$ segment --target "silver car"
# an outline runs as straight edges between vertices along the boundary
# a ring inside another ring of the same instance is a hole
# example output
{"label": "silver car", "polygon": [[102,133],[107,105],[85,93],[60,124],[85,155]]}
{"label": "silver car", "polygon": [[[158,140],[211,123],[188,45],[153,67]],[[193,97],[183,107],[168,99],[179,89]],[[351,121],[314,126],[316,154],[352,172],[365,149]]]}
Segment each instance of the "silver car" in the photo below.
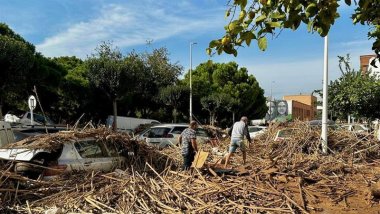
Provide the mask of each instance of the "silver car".
{"label": "silver car", "polygon": [[[179,143],[179,139],[180,134],[189,126],[186,124],[159,124],[161,125],[156,125],[145,130],[136,136],[136,140],[143,141],[151,145],[157,146],[159,148],[164,148],[170,146],[177,146]],[[197,134],[197,142],[202,144],[207,142],[211,139],[206,130],[200,127],[196,130]]]}
{"label": "silver car", "polygon": [[[66,172],[79,171],[101,171],[108,172],[114,169],[122,166],[125,162],[125,157],[120,156],[117,149],[114,144],[92,138],[81,138],[83,139],[71,140],[67,140],[61,145],[59,149],[54,150],[44,149],[35,149],[21,148],[15,144],[5,149],[0,149],[0,159],[3,159],[16,162],[14,169],[15,172],[32,178],[36,178],[42,175],[43,177],[48,178],[52,176],[57,176]],[[31,148],[32,144],[28,144],[29,148]]]}

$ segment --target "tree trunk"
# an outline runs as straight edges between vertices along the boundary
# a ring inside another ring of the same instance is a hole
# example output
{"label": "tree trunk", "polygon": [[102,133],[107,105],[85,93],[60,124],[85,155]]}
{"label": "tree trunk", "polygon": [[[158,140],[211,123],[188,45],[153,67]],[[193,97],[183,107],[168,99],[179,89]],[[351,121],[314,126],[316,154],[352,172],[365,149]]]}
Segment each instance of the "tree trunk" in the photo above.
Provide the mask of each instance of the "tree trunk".
{"label": "tree trunk", "polygon": [[177,115],[178,113],[176,107],[175,109],[174,107],[173,112],[174,123],[177,123]]}
{"label": "tree trunk", "polygon": [[113,115],[114,119],[113,124],[113,130],[116,131],[117,129],[117,103],[116,99],[113,99]]}
{"label": "tree trunk", "polygon": [[214,126],[215,118],[215,113],[212,113],[211,120],[211,125]]}

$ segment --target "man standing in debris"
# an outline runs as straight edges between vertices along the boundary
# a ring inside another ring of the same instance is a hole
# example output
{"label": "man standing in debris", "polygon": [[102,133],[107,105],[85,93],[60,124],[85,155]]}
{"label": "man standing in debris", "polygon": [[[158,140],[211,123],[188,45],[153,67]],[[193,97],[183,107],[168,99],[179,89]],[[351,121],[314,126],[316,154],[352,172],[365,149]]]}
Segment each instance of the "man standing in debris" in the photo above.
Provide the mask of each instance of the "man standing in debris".
{"label": "man standing in debris", "polygon": [[246,136],[248,143],[248,148],[251,141],[250,136],[248,130],[248,118],[244,116],[243,116],[240,121],[234,123],[231,134],[231,140],[230,144],[229,151],[225,157],[225,167],[227,167],[229,160],[232,155],[232,154],[236,152],[237,147],[239,147],[243,154],[243,164],[247,163],[246,162],[246,147],[247,147],[244,142],[244,136]]}
{"label": "man standing in debris", "polygon": [[195,155],[198,151],[196,139],[196,132],[197,126],[198,126],[196,121],[191,121],[189,127],[184,130],[181,134],[179,138],[179,143],[182,144],[182,154],[184,163],[183,164],[183,168],[184,170],[188,170],[191,166],[191,165],[194,160]]}

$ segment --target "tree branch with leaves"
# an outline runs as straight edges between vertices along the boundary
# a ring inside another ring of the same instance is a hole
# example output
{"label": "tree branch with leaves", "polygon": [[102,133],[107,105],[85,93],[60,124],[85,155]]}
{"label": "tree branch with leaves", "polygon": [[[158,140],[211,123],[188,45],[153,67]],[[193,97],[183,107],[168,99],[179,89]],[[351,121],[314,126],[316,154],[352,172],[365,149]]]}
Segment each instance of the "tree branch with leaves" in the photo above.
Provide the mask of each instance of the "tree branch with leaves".
{"label": "tree branch with leaves", "polygon": [[[211,41],[206,51],[209,55],[216,53],[220,54],[224,52],[236,56],[238,47],[245,46],[250,46],[252,41],[256,40],[259,49],[263,51],[267,49],[267,36],[275,36],[285,29],[297,30],[302,23],[306,24],[308,32],[316,32],[323,37],[327,35],[331,27],[339,17],[338,8],[344,4],[349,5],[353,4],[351,0],[345,0],[343,4],[341,0],[233,0],[229,0],[227,4],[227,8],[225,17],[230,19],[229,23],[225,27],[225,34],[222,38]],[[368,34],[368,38],[375,38],[372,49],[378,54],[380,50],[380,2],[376,0],[360,0],[354,2],[356,6],[354,14],[352,14],[353,24],[359,23],[363,25],[371,26],[371,30]]]}

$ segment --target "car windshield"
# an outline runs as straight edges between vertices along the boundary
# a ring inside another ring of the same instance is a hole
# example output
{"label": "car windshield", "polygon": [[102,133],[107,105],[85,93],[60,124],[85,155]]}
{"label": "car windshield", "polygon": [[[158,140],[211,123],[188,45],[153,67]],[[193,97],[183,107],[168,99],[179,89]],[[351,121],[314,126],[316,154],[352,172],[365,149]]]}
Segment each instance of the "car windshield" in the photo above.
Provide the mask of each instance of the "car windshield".
{"label": "car windshield", "polygon": [[[46,120],[46,123],[50,124],[54,124],[54,123],[50,118],[42,116],[42,115],[37,114],[33,113],[33,119],[38,122],[41,123],[45,123]],[[27,115],[28,120],[29,119],[31,119],[31,115],[29,112]]]}
{"label": "car windshield", "polygon": [[188,127],[181,126],[177,126],[173,128],[171,132],[173,134],[180,134]]}

